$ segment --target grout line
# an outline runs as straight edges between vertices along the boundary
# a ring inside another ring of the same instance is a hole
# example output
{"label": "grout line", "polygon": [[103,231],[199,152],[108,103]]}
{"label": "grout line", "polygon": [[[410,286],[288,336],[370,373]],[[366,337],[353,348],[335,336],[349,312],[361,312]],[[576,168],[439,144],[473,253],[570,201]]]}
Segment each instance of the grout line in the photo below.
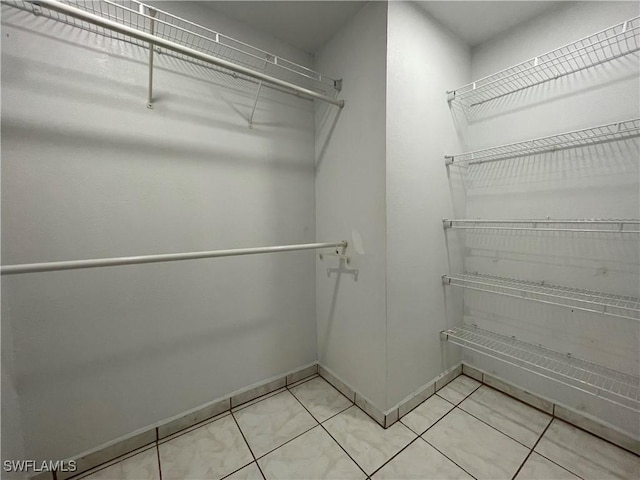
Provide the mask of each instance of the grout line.
{"label": "grout line", "polygon": [[441,451],[434,445],[422,437],[419,438],[421,438],[429,445],[446,458],[453,463],[470,476],[475,479],[476,477],[445,454]]}
{"label": "grout line", "polygon": [[[472,475],[472,474],[462,467],[457,463],[442,452],[436,447],[425,439],[422,435],[423,435],[432,428],[450,413],[455,410],[456,406],[452,404],[452,408],[429,427],[418,437],[420,438],[446,458],[456,465],[473,478],[477,478]],[[447,399],[442,399],[445,400]],[[450,403],[452,402],[447,402]]]}
{"label": "grout line", "polygon": [[[289,443],[313,429],[317,427],[320,423],[309,412],[310,416],[317,424],[309,428],[295,436],[278,446],[270,450],[258,457],[257,458],[249,446],[249,448],[259,469],[262,471],[257,461],[259,459],[261,459],[283,446]],[[234,415],[234,419],[243,436],[248,446],[248,442],[237,420]],[[289,394],[299,402],[300,402],[292,393],[287,391]],[[308,410],[304,409],[308,412]]]}
{"label": "grout line", "polygon": [[233,414],[233,412],[231,415],[246,444],[255,462],[257,460],[255,455],[244,434],[237,420]]}
{"label": "grout line", "polygon": [[532,454],[534,453],[540,456],[546,460],[552,463],[573,475],[578,478],[584,480],[584,477],[583,477],[572,471],[555,461],[547,457],[539,452],[535,451],[532,450]]}
{"label": "grout line", "polygon": [[[552,417],[552,419],[556,419],[597,438],[625,451],[629,452],[637,456],[640,456],[639,454],[622,446],[617,444],[610,440],[588,430],[582,427],[560,417],[556,416],[555,410],[557,405],[552,402],[552,414],[542,409],[528,403],[520,399],[494,387],[488,384],[483,383],[484,386],[504,395],[525,405],[536,410]],[[537,398],[539,398],[534,394],[530,394]]]}
{"label": "grout line", "polygon": [[158,440],[157,441],[158,445],[168,442],[199,429],[200,428],[223,418],[231,414],[231,410],[225,410],[219,414],[201,421],[190,426],[177,431]]}
{"label": "grout line", "polygon": [[[227,478],[245,468],[255,463],[257,466],[257,462],[255,460],[239,468],[220,478],[220,480],[223,480]],[[258,468],[259,470],[259,465]]]}
{"label": "grout line", "polygon": [[[358,405],[355,401],[356,397],[357,399],[357,395],[358,394],[354,393],[354,400],[353,402],[350,398],[343,394],[347,399],[348,400],[353,403],[353,406],[355,406],[359,409],[375,422],[377,425],[386,430],[389,427],[385,427],[381,425],[380,424],[375,418]],[[335,389],[339,391],[339,393],[342,393],[337,388]],[[325,379],[330,385],[334,388],[330,383]],[[386,420],[385,418],[385,422],[386,424]]]}
{"label": "grout line", "polygon": [[[479,389],[483,384],[480,384],[472,391],[463,398],[463,399],[456,403],[451,402],[453,401],[448,400],[440,395],[439,396],[437,392],[434,394],[437,395],[444,400],[448,401],[451,405],[457,406],[464,401]],[[443,387],[444,388],[447,386]]]}
{"label": "grout line", "polygon": [[286,388],[286,385],[261,395],[235,406],[236,407],[231,407],[231,400],[230,403],[230,412],[238,411],[253,405],[265,399],[283,392]]}
{"label": "grout line", "polygon": [[350,398],[339,389],[333,385],[330,381],[323,377],[322,375],[318,374],[319,377],[323,379],[326,383],[342,395],[353,404],[356,405],[355,401],[356,393],[357,392],[353,391],[354,396],[353,400]]}
{"label": "grout line", "polygon": [[[236,418],[235,417],[234,412],[231,412],[231,415],[247,446],[251,454],[254,459],[254,461],[264,480],[266,478],[262,470],[257,461],[257,459],[242,430]],[[250,463],[243,467],[241,468],[247,467],[245,466],[250,465]]]}
{"label": "grout line", "polygon": [[514,474],[512,478],[512,480],[516,477],[524,465],[531,455],[535,448],[538,444],[550,426],[553,421],[553,416],[535,443],[531,448],[529,452]]}
{"label": "grout line", "polygon": [[[365,475],[368,479],[370,477],[367,473],[355,460],[337,440],[331,434],[321,422],[319,425],[336,443],[343,451]],[[313,416],[304,404],[296,397],[292,394],[307,412]],[[333,416],[335,416],[345,411],[355,405],[354,403],[352,406],[348,407],[337,414]],[[331,386],[332,388],[336,387]],[[347,399],[349,398],[345,396]]]}
{"label": "grout line", "polygon": [[415,433],[420,436],[427,432],[430,429],[436,424],[439,422],[447,415],[456,408],[456,406],[451,404],[452,406],[450,409],[431,425],[425,429],[421,434],[417,432],[400,420],[399,421],[408,428]]}
{"label": "grout line", "polygon": [[159,444],[156,440],[156,450],[158,463],[159,475],[159,480],[162,480],[162,472],[160,455],[159,448]]}
{"label": "grout line", "polygon": [[432,428],[444,418],[453,411],[454,411],[456,407],[454,404],[450,410],[443,415],[435,422],[430,426],[421,434],[418,435],[421,436],[423,435]]}
{"label": "grout line", "polygon": [[[488,388],[504,395],[525,405],[529,407],[551,416],[555,418],[555,405],[556,404],[552,403],[552,414],[536,406],[526,402],[519,398],[483,382],[482,385]],[[535,398],[539,398],[534,394],[525,391],[522,389],[524,393],[527,393]],[[545,400],[541,398],[539,400]]]}
{"label": "grout line", "polygon": [[319,376],[318,374],[314,374],[312,375],[304,378],[290,384],[285,384],[285,388],[289,389],[290,388],[294,388],[298,386],[313,380]]}
{"label": "grout line", "polygon": [[421,439],[419,435],[418,435],[404,447],[402,449],[392,456],[371,474],[372,477],[374,475],[383,468],[393,460],[411,445],[420,439],[424,441],[425,440]]}
{"label": "grout line", "polygon": [[352,404],[343,409],[337,413],[336,413],[319,423],[322,424],[339,415],[353,406],[355,406],[355,404]]}
{"label": "grout line", "polygon": [[[122,462],[139,454],[143,453],[157,445],[155,440],[149,443],[111,459],[103,462],[92,467],[76,473],[66,480],[81,480],[100,471]],[[53,476],[53,480],[57,480],[57,474]],[[55,469],[52,473],[56,473]]]}
{"label": "grout line", "polygon": [[[331,388],[344,397],[350,402],[350,405],[346,407],[322,421],[315,417],[313,414],[302,402],[288,386],[287,389],[298,401],[319,424],[321,424],[333,418],[346,410],[356,404],[330,384],[327,382],[330,388]],[[294,389],[296,385],[295,384]]]}
{"label": "grout line", "polygon": [[[456,406],[457,409],[481,422],[516,442],[528,449],[532,448],[525,444],[508,434],[504,432],[495,426],[467,411],[458,406]],[[546,431],[546,426],[545,429]]]}
{"label": "grout line", "polygon": [[574,428],[590,435],[611,445],[615,447],[623,450],[636,456],[636,457],[640,457],[640,454],[626,448],[615,443],[610,440],[588,430],[582,427],[560,417],[554,415],[553,419],[566,424]]}
{"label": "grout line", "polygon": [[314,421],[316,421],[316,425],[313,426],[302,432],[294,437],[290,439],[278,446],[270,450],[259,457],[256,458],[256,461],[263,458],[272,453],[278,449],[288,444],[317,427],[317,426],[321,425],[313,418]]}

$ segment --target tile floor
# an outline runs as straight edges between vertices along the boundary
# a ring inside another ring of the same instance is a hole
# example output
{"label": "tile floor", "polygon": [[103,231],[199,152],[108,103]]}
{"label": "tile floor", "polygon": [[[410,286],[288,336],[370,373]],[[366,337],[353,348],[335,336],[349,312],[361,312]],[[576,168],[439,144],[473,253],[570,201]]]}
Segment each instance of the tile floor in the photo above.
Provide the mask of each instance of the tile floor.
{"label": "tile floor", "polygon": [[78,477],[85,480],[256,479],[518,479],[640,479],[640,457],[626,451],[509,397],[466,376],[461,375],[385,431],[349,400],[320,377],[314,376],[290,387],[284,388],[161,441]]}

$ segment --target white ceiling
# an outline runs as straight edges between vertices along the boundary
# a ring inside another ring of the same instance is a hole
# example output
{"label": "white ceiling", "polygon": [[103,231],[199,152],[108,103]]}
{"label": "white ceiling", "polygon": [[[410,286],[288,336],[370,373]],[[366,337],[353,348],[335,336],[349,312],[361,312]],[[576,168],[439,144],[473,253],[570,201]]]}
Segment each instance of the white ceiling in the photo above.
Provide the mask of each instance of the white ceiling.
{"label": "white ceiling", "polygon": [[366,2],[362,1],[282,1],[274,0],[252,1],[236,1],[218,1],[208,2],[210,7],[229,17],[246,23],[258,30],[268,33],[285,42],[312,54],[328,41]]}
{"label": "white ceiling", "polygon": [[[315,1],[304,0],[290,1],[270,0],[236,1],[215,1],[207,2],[210,7],[231,18],[242,21],[287,43],[312,54],[323,45],[367,2],[363,1]],[[473,47],[514,26],[558,5],[561,1],[486,1],[482,0],[470,1],[422,1],[416,2],[438,21]]]}
{"label": "white ceiling", "polygon": [[562,1],[490,1],[480,0],[476,1],[424,1],[418,2],[429,14],[471,46],[474,47],[511,28],[559,5]]}

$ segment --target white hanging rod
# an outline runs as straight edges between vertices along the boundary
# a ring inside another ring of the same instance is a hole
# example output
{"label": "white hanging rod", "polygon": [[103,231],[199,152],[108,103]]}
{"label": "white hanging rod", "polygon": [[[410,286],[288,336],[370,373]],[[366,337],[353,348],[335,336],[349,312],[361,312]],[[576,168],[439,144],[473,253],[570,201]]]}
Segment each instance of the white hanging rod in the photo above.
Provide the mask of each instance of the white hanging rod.
{"label": "white hanging rod", "polygon": [[610,123],[603,125],[514,143],[453,155],[445,155],[445,165],[466,165],[479,164],[546,152],[591,145],[614,141],[619,141],[640,136],[640,118]]}
{"label": "white hanging rod", "polygon": [[441,332],[441,339],[460,346],[468,350],[482,354],[519,368],[603,399],[640,413],[640,378],[578,358],[537,345],[525,342],[512,337],[499,334],[470,325],[464,325]]}
{"label": "white hanging rod", "polygon": [[127,265],[153,263],[178,261],[257,254],[329,248],[346,248],[348,244],[346,240],[338,242],[331,242],[275,246],[235,249],[207,251],[180,253],[139,256],[93,259],[12,265],[0,267],[0,275],[8,275],[90,268]]}
{"label": "white hanging rod", "polygon": [[640,234],[640,220],[634,219],[573,219],[569,220],[553,219],[443,219],[443,228],[448,229],[502,230],[511,231],[533,231],[566,232],[609,233],[616,234],[623,233]]}
{"label": "white hanging rod", "polygon": [[526,61],[498,72],[456,89],[447,92],[449,102],[462,101],[469,106],[473,106],[573,73],[613,60],[640,50],[638,35],[640,28],[640,16],[630,19]]}
{"label": "white hanging rod", "polygon": [[287,89],[291,92],[315,99],[324,101],[342,108],[345,100],[338,100],[334,98],[249,68],[177,43],[112,20],[64,3],[57,0],[38,0],[33,4],[69,16],[139,40],[210,64],[230,70],[237,73]]}
{"label": "white hanging rod", "polygon": [[640,299],[636,298],[549,284],[481,274],[464,273],[466,274],[442,275],[443,284],[473,290],[490,293],[585,311],[634,320],[640,320]]}

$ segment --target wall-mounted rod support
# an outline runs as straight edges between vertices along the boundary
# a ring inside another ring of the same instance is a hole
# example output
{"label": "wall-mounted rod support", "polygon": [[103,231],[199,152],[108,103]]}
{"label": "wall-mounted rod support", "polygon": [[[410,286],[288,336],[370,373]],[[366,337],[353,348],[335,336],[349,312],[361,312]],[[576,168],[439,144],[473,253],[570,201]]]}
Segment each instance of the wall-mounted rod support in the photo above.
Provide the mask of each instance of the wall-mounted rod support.
{"label": "wall-mounted rod support", "polygon": [[0,267],[0,275],[7,275],[90,268],[139,264],[167,262],[211,258],[292,251],[342,247],[346,248],[348,244],[346,240],[338,242],[330,242],[249,248],[207,251],[181,253],[111,258],[81,260],[13,265]]}
{"label": "wall-mounted rod support", "polygon": [[[148,96],[147,107],[153,110],[153,74],[154,52],[154,45],[151,43],[149,43],[149,69],[148,92]],[[150,21],[150,32],[152,36],[155,32],[155,20],[152,18]],[[152,9],[149,9],[149,15],[154,18],[156,11]]]}
{"label": "wall-mounted rod support", "polygon": [[[254,101],[251,113],[249,119],[249,128],[253,128],[253,119],[257,105],[263,82],[259,80],[258,84]],[[263,71],[265,73],[266,73],[270,58],[267,58]]]}
{"label": "wall-mounted rod support", "polygon": [[57,0],[39,0],[38,2],[41,6],[108,29],[169,50],[242,74],[255,79],[279,86],[293,92],[315,99],[324,101],[342,108],[345,100],[339,100],[317,92],[231,62],[196,50],[119,23],[82,10],[73,6],[63,3]]}

